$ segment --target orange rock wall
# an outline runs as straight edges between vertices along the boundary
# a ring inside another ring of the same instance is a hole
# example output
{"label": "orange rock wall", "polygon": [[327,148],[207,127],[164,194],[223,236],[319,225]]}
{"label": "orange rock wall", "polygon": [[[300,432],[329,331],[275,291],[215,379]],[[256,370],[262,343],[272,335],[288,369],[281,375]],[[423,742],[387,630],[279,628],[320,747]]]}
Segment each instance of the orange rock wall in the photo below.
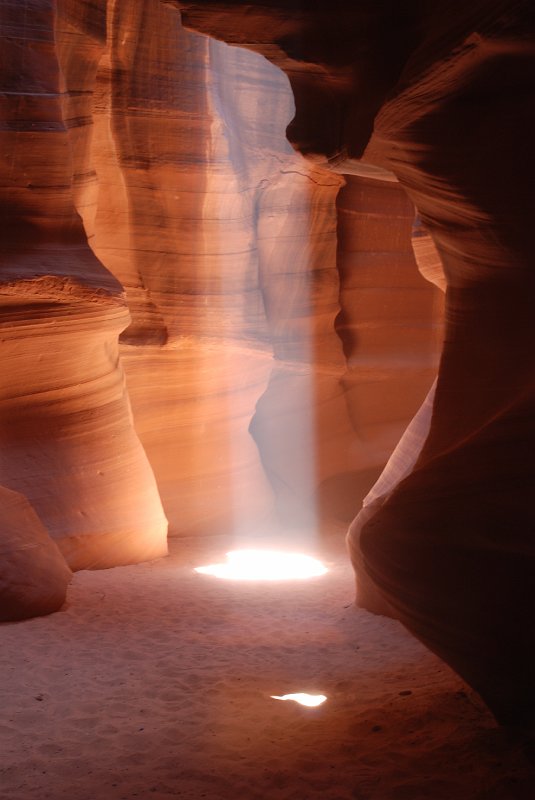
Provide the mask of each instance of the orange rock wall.
{"label": "orange rock wall", "polygon": [[[173,534],[268,526],[281,518],[287,522],[313,524],[318,513],[350,518],[433,379],[438,349],[435,326],[439,317],[432,292],[418,276],[409,242],[412,209],[403,199],[404,213],[382,227],[391,241],[385,247],[377,230],[375,269],[402,269],[421,290],[411,310],[422,332],[410,370],[394,379],[392,363],[368,364],[368,405],[374,405],[381,381],[393,381],[405,399],[402,410],[356,423],[352,407],[367,402],[339,382],[347,368],[336,319],[341,308],[339,275],[346,255],[337,245],[336,197],[344,180],[307,162],[288,145],[284,132],[295,111],[287,78],[262,57],[183,30],[175,10],[154,0],[135,7],[117,3],[108,17],[107,44],[97,75],[92,158],[100,186],[91,245],[125,287],[134,323],[120,338],[137,428],[152,463]],[[367,314],[381,320],[388,339],[391,309],[383,304]],[[366,205],[364,189],[351,203]],[[403,196],[392,184],[391,196]],[[364,487],[355,493],[355,477]],[[389,265],[383,253],[392,249]]]}
{"label": "orange rock wall", "polygon": [[23,14],[17,2],[2,4],[2,145],[8,156],[0,173],[2,349],[5,372],[0,395],[0,483],[25,496],[73,569],[131,562],[165,553],[166,513],[172,534],[251,532],[276,525],[317,527],[319,519],[350,519],[433,380],[438,352],[440,311],[435,292],[420,279],[410,248],[411,206],[396,183],[341,176],[301,157],[289,144],[284,133],[295,112],[288,78],[261,56],[182,29],[176,8],[156,0],[135,3],[34,0]]}
{"label": "orange rock wall", "polygon": [[[104,41],[95,15],[81,3],[33,2],[21,9],[19,3],[3,3],[0,9],[2,38],[0,139],[3,153],[7,154],[0,167],[0,320],[3,371],[0,392],[0,483],[22,496],[20,532],[9,537],[8,552],[21,553],[27,535],[29,548],[37,533],[32,514],[53,538],[71,568],[110,566],[165,554],[167,527],[152,472],[133,426],[118,351],[118,335],[130,318],[120,284],[94,255],[76,207],[87,195],[85,187],[95,183],[88,156],[94,76]],[[42,574],[43,595],[41,609],[51,610],[50,595],[60,603],[65,591],[65,574],[49,559],[50,581]],[[12,530],[14,516],[6,505],[6,532]],[[39,614],[38,591],[28,608]],[[27,580],[11,571],[9,581]],[[57,580],[57,591],[51,594],[50,584]]]}

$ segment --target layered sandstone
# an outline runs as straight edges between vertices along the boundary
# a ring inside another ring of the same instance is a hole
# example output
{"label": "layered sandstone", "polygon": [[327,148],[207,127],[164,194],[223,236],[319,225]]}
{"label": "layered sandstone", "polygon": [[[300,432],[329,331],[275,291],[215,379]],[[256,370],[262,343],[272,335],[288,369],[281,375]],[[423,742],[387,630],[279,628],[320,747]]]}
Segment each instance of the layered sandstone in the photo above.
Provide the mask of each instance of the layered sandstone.
{"label": "layered sandstone", "polygon": [[[0,245],[0,293],[3,373],[0,394],[0,483],[26,498],[72,568],[116,565],[166,553],[166,523],[151,470],[134,430],[118,354],[118,335],[130,321],[121,286],[91,251],[76,205],[84,203],[94,178],[88,159],[92,85],[102,46],[99,24],[103,17],[71,2],[59,6],[40,1],[22,13],[18,3],[3,3],[1,11],[2,36],[2,151],[8,154],[0,169],[1,240]],[[30,520],[29,533],[36,527]]]}
{"label": "layered sandstone", "polygon": [[[422,4],[332,3],[309,10],[275,0],[247,4],[214,2],[97,2],[36,0],[22,10],[14,1],[2,5],[2,146],[7,156],[0,171],[2,348],[5,368],[0,401],[2,452],[0,482],[8,488],[6,527],[16,555],[6,583],[23,586],[23,558],[34,548],[37,579],[45,591],[11,614],[44,613],[61,604],[69,571],[46,537],[47,530],[72,567],[109,566],[164,554],[166,523],[151,467],[134,429],[119,353],[125,365],[135,420],[175,533],[251,529],[272,517],[313,525],[316,511],[351,514],[365,484],[385,460],[433,381],[441,301],[418,277],[409,239],[414,212],[400,185],[417,208],[412,246],[423,276],[445,290],[445,339],[438,377],[351,529],[348,543],[359,575],[360,603],[395,616],[479,690],[500,721],[527,723],[533,714],[532,638],[521,612],[534,606],[528,588],[532,554],[529,540],[532,430],[529,421],[533,368],[531,251],[533,31],[526,3],[508,0]],[[177,4],[188,27],[241,46],[238,51],[180,28]]]}
{"label": "layered sandstone", "polygon": [[[174,8],[157,0],[147,0],[135,7],[117,3],[109,9],[105,49],[97,69],[91,160],[98,174],[98,201],[93,214],[83,213],[92,248],[124,286],[133,320],[120,341],[136,426],[156,476],[173,535],[229,530],[252,531],[278,522],[314,525],[318,513],[350,518],[433,379],[437,353],[435,299],[422,280],[413,310],[423,333],[416,345],[414,363],[403,373],[393,374],[391,358],[368,362],[367,344],[341,343],[336,318],[354,302],[354,295],[340,293],[340,275],[346,255],[337,245],[337,196],[344,179],[308,162],[291,148],[284,133],[294,113],[294,99],[286,76],[259,56],[183,29]],[[419,281],[409,243],[412,209],[405,198],[402,216],[383,208],[383,230],[389,229],[390,268],[381,243],[352,243],[350,250],[375,248],[375,260],[366,278],[373,289],[380,271],[405,264],[415,288]],[[339,380],[347,372],[343,346],[368,365],[368,401],[360,398]],[[407,397],[398,413],[361,412],[362,403],[370,405],[392,387]],[[386,338],[391,320],[391,305],[377,303],[362,326],[383,325]],[[402,196],[393,185],[389,197]]]}
{"label": "layered sandstone", "polygon": [[[528,724],[533,721],[533,628],[523,615],[533,612],[532,575],[532,442],[533,363],[531,210],[533,206],[533,101],[534,75],[533,21],[527,3],[504,0],[480,0],[472,4],[408,3],[377,6],[364,0],[350,8],[339,1],[307,11],[275,1],[248,4],[241,26],[235,26],[236,3],[180,2],[186,25],[263,53],[288,73],[296,98],[296,115],[288,134],[302,151],[339,162],[366,154],[367,161],[393,171],[411,197],[440,257],[442,269],[432,262],[433,279],[446,280],[445,341],[436,387],[401,446],[402,462],[391,474],[350,532],[349,543],[359,575],[374,588],[368,607],[393,614],[478,689],[500,721]],[[422,241],[415,244],[426,269],[435,258]]]}
{"label": "layered sandstone", "polygon": [[[35,0],[24,12],[16,1],[2,5],[2,143],[6,154],[1,183],[2,224],[1,261],[2,344],[5,368],[0,409],[2,428],[1,473],[3,484],[25,495],[72,568],[109,566],[164,554],[166,524],[158,492],[174,534],[254,531],[276,524],[316,528],[318,515],[350,519],[432,380],[436,363],[438,309],[435,295],[418,278],[408,242],[412,208],[389,176],[343,178],[293,151],[284,134],[295,112],[293,92],[285,75],[259,55],[183,30],[175,7],[157,0],[136,3]],[[403,331],[393,306],[404,287],[410,289],[413,326],[411,362],[401,370],[393,363],[397,350],[373,346],[369,332],[380,329],[383,344]],[[404,398],[396,408],[385,399],[389,392]],[[331,130],[331,118],[321,113],[322,129]],[[385,282],[393,269],[393,287]]]}

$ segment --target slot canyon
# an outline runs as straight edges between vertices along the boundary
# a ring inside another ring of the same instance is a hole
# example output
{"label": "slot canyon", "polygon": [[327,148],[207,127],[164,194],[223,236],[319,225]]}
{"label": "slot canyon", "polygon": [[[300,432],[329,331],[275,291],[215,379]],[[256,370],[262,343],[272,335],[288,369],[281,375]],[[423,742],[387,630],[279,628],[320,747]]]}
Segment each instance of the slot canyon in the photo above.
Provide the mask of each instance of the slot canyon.
{"label": "slot canyon", "polygon": [[535,797],[534,434],[533,224],[535,208],[535,20],[530,0],[351,0],[0,0],[0,341],[2,369],[0,387],[0,800],[265,800],[530,800]]}

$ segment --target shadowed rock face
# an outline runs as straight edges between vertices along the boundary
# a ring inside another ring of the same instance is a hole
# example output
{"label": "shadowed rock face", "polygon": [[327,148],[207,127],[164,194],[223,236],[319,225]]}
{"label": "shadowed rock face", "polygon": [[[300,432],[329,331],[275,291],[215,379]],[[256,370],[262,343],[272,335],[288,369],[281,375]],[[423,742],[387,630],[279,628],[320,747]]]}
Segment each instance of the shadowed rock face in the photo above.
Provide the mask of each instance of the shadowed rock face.
{"label": "shadowed rock face", "polygon": [[403,3],[390,2],[378,4],[368,1],[351,4],[336,0],[327,7],[320,4],[269,2],[247,4],[247,13],[240,12],[241,3],[201,3],[178,2],[185,25],[234,44],[260,52],[288,74],[296,102],[296,114],[288,128],[288,139],[303,153],[335,157],[345,154],[356,157],[361,156],[371,134],[374,117],[391,87],[396,81],[418,32],[418,23],[413,10]]}
{"label": "shadowed rock face", "polygon": [[[297,148],[329,158],[341,153],[358,157],[366,146],[365,160],[392,170],[409,194],[434,241],[446,280],[445,341],[436,388],[388,465],[388,473],[349,532],[349,546],[358,574],[358,601],[367,608],[393,614],[478,689],[500,721],[527,724],[533,721],[533,576],[532,449],[534,440],[532,417],[534,344],[532,319],[533,101],[535,62],[533,21],[527,3],[481,0],[472,4],[400,3],[378,15],[372,4],[315,3],[313,7],[275,2],[249,3],[235,24],[241,3],[181,3],[185,25],[262,53],[288,73],[296,98],[296,116],[288,132]],[[425,270],[438,275],[432,252],[418,236],[416,249]]]}

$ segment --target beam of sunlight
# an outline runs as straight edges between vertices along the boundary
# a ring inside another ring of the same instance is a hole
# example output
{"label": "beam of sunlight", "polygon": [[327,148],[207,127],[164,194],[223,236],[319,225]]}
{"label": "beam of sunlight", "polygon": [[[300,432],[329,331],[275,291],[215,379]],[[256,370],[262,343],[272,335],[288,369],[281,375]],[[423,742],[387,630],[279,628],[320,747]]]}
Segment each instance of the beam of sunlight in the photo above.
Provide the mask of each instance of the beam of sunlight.
{"label": "beam of sunlight", "polygon": [[301,705],[309,707],[317,707],[326,701],[327,697],[324,695],[314,695],[306,693],[293,693],[280,696],[271,695],[271,699],[284,700],[282,701],[291,700]]}
{"label": "beam of sunlight", "polygon": [[329,570],[318,560],[310,556],[302,554],[268,550],[253,550],[247,549],[228,552],[226,556],[226,563],[214,564],[195,568],[196,572],[230,580],[274,581],[287,580],[297,580],[320,576]]}

